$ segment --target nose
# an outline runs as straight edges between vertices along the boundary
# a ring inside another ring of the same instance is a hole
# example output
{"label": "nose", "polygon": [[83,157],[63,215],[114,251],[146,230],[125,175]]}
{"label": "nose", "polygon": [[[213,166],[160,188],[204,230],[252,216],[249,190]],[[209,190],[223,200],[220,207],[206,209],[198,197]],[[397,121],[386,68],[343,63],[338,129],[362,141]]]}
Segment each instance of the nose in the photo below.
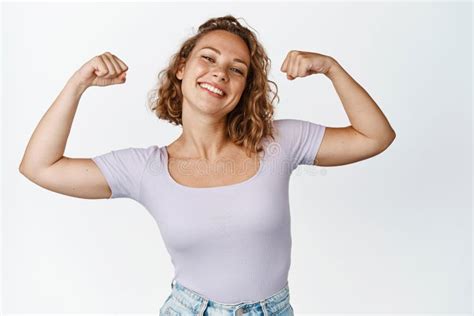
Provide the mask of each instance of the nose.
{"label": "nose", "polygon": [[220,82],[221,80],[225,82],[228,80],[228,76],[227,73],[219,68],[216,68],[213,73],[213,75],[216,79],[217,77]]}

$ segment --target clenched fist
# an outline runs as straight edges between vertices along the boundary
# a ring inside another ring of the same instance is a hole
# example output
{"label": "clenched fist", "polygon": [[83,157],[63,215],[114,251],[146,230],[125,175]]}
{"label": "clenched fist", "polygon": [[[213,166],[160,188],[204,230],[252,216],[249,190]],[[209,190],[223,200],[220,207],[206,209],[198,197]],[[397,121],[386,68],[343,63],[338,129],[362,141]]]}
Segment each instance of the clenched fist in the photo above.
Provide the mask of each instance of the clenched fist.
{"label": "clenched fist", "polygon": [[94,57],[82,66],[74,75],[76,82],[85,87],[96,86],[105,86],[124,83],[126,79],[126,71],[128,70],[128,66],[124,62],[114,55],[109,52],[105,52],[105,53]]}

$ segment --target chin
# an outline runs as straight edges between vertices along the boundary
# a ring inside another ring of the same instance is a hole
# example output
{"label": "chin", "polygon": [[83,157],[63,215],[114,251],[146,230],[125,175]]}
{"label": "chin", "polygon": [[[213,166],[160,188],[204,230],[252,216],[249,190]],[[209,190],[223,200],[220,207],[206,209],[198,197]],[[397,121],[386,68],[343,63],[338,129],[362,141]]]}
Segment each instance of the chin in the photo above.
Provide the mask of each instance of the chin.
{"label": "chin", "polygon": [[210,104],[210,103],[203,102],[202,104],[197,104],[193,106],[191,106],[195,111],[208,114],[215,114],[222,110],[222,106],[220,104],[219,106]]}

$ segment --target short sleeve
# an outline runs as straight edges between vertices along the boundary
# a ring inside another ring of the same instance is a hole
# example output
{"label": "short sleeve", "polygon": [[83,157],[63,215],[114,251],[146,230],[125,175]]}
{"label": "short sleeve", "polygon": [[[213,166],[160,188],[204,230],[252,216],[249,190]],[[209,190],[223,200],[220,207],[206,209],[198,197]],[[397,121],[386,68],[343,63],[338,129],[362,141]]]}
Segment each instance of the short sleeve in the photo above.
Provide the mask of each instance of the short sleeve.
{"label": "short sleeve", "polygon": [[326,126],[308,121],[296,119],[281,119],[274,122],[278,131],[277,131],[280,144],[286,153],[286,159],[288,159],[291,165],[292,169],[294,169],[299,165],[313,165],[325,132]]}
{"label": "short sleeve", "polygon": [[154,145],[146,148],[141,148],[131,147],[122,149],[114,150],[104,154],[93,157],[92,159],[100,169],[108,184],[112,192],[110,199],[119,198],[130,198],[139,202],[140,194],[141,179],[145,170],[147,161],[153,150]]}

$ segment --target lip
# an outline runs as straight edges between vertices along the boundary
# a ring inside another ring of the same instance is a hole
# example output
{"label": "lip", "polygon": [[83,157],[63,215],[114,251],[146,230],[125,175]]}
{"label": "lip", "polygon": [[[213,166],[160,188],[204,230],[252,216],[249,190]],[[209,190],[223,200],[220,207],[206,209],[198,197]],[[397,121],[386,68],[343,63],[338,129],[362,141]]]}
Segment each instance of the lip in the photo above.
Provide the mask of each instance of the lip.
{"label": "lip", "polygon": [[[199,84],[205,83],[214,87],[215,88],[219,89],[219,90],[223,91],[223,96],[220,97],[223,97],[227,95],[227,94],[225,90],[220,86],[219,85],[204,81],[200,82],[198,82],[199,87],[201,85]],[[207,91],[209,91],[208,89]]]}

